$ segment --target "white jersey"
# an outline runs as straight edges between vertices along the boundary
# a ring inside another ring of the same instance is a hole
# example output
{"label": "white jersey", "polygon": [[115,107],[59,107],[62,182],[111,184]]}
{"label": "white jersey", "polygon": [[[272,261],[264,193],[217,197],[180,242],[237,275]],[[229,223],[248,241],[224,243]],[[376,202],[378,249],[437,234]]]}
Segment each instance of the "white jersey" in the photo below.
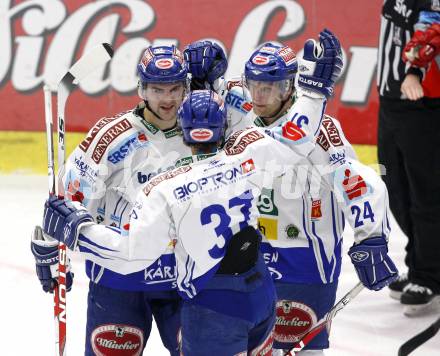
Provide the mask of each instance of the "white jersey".
{"label": "white jersey", "polygon": [[[144,107],[143,102],[136,109],[119,114],[114,117],[100,119],[88,133],[86,137],[71,154],[66,164],[66,173],[64,177],[65,192],[67,199],[79,201],[88,209],[97,223],[123,229],[128,228],[129,216],[137,195],[143,186],[153,177],[174,167],[182,157],[190,157],[191,151],[183,142],[176,129],[162,131],[142,118],[142,111]],[[86,261],[86,273],[92,281],[112,288],[130,290],[146,290],[169,289],[175,278],[175,263],[172,247],[149,269],[143,269],[129,276],[122,276],[108,270],[89,260]]]}
{"label": "white jersey", "polygon": [[[296,167],[282,179],[276,180],[273,188],[263,189],[258,201],[258,208],[261,215],[259,219],[259,227],[265,238],[262,245],[264,256],[275,281],[291,283],[330,283],[337,280],[341,269],[342,235],[346,220],[354,230],[356,242],[374,236],[388,237],[390,230],[388,219],[388,199],[385,185],[373,170],[359,162],[352,147],[345,137],[339,122],[326,114],[319,128],[315,146],[302,167]],[[233,126],[237,129],[252,126],[274,128],[286,119],[288,113],[267,127],[263,121],[251,111],[246,117]],[[296,176],[295,185],[290,184],[290,176]]]}
{"label": "white jersey", "polygon": [[[282,177],[287,171],[286,166],[299,164],[305,158],[295,153],[301,145],[310,143],[306,138],[292,135],[291,129],[297,126],[289,120],[283,127],[278,127],[268,132],[272,137],[267,136],[262,129],[255,128],[234,133],[228,140],[223,150],[209,159],[186,166],[182,166],[152,179],[142,191],[133,210],[128,235],[97,225],[89,226],[82,229],[78,239],[80,251],[86,253],[89,258],[122,273],[131,273],[133,268],[145,268],[164,253],[170,244],[175,244],[174,252],[176,257],[178,276],[178,287],[183,297],[192,298],[215,273],[224,254],[227,242],[235,234],[246,226],[257,227],[257,198],[265,186],[272,187],[274,177]],[[301,97],[296,106],[297,113],[308,117],[311,122],[319,122],[323,107],[323,100]],[[130,265],[122,262],[126,260],[131,260]]]}

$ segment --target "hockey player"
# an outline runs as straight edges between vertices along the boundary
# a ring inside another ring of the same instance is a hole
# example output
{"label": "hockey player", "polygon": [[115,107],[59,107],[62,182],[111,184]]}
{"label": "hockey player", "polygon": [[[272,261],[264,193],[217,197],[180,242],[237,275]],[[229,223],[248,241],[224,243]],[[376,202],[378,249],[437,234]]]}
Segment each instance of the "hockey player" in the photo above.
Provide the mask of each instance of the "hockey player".
{"label": "hockey player", "polygon": [[[113,245],[132,241],[130,240],[123,240],[111,237],[112,230],[104,229],[104,234],[97,237],[99,244],[96,244],[96,240],[92,236],[88,236],[85,240],[85,244],[82,250],[84,253],[90,252],[87,257],[95,262],[95,258],[99,259],[98,263],[107,266],[110,261],[112,260],[99,258],[103,254],[101,253],[107,254],[107,252],[113,250]],[[317,99],[312,99],[305,96],[301,99],[302,105],[298,106],[299,112],[292,112],[293,119],[306,116],[309,118],[311,123],[319,123],[325,102],[323,95]],[[295,127],[293,123],[288,132],[289,137],[295,138],[295,141],[289,140],[289,142],[294,143],[295,149],[301,151],[300,147],[309,147],[311,143],[308,137],[304,137],[304,133],[299,131],[295,131]],[[141,269],[145,265],[145,261],[140,261],[141,263],[138,267],[134,261],[129,264],[123,263],[117,266],[117,270],[121,272],[127,272],[127,269],[130,269],[130,273],[134,269]],[[99,254],[93,251],[93,250],[102,245],[101,238],[110,238],[110,240],[105,240],[103,244],[109,246],[109,249],[101,250]],[[209,136],[209,131],[205,132],[201,130],[203,132],[198,132],[192,133],[193,137],[198,137],[202,140],[206,138],[206,132]],[[184,334],[183,347],[185,350],[185,335],[188,336],[189,330]],[[185,284],[182,284],[178,287],[186,292]],[[181,266],[177,269],[184,272],[185,266]],[[251,314],[248,309],[246,313],[249,319]],[[201,354],[207,354],[202,349]],[[268,325],[264,326],[266,331]],[[125,252],[123,248],[121,252]]]}
{"label": "hockey player", "polygon": [[[306,170],[296,170],[296,174],[302,174],[307,188],[304,194],[280,181],[271,189],[262,191],[258,203],[260,213],[259,226],[265,237],[262,248],[267,263],[273,275],[277,292],[277,319],[274,335],[274,349],[290,349],[296,341],[327,313],[334,303],[341,266],[342,235],[345,221],[353,228],[356,241],[363,240],[362,244],[351,247],[349,254],[361,280],[368,289],[378,290],[387,285],[398,272],[394,267],[383,265],[384,270],[378,269],[378,276],[363,274],[360,251],[386,249],[389,232],[388,215],[388,199],[385,186],[378,176],[369,168],[359,163],[353,149],[346,139],[339,122],[325,114],[316,139],[317,144],[308,157]],[[252,97],[253,109],[245,118],[241,126],[275,127],[282,121],[296,99],[294,85],[296,66],[295,59],[289,66],[283,59],[282,53],[287,51],[285,47],[266,43],[250,57],[245,66],[245,83]],[[328,332],[324,329],[299,355],[323,355],[323,349],[328,348]],[[339,173],[328,172],[328,167],[338,167]],[[340,185],[334,185],[336,174],[340,174]],[[267,64],[262,64],[254,58],[267,58]],[[387,277],[382,279],[380,273]]]}
{"label": "hockey player", "polygon": [[[92,223],[90,215],[68,203],[53,197],[46,204],[44,228],[47,233],[64,242],[71,248],[78,246],[81,251],[110,268],[123,269],[127,274],[134,265],[119,262],[126,257],[140,266],[151,263],[164,251],[170,242],[174,242],[178,269],[178,284],[180,293],[185,300],[182,312],[182,351],[184,355],[244,355],[249,351],[257,355],[271,354],[269,335],[273,321],[274,294],[269,275],[257,250],[259,242],[256,199],[265,185],[271,186],[273,177],[282,177],[286,172],[286,163],[299,164],[305,159],[285,146],[296,147],[299,138],[294,134],[295,124],[289,121],[267,133],[285,143],[281,144],[257,128],[237,132],[229,138],[223,150],[212,157],[188,166],[183,166],[154,178],[140,194],[133,210],[128,236]],[[223,135],[226,121],[223,105],[212,91],[195,91],[186,99],[180,112],[180,121],[185,141],[191,145],[194,153],[214,151]],[[383,265],[395,268],[386,251],[386,246],[372,247],[357,239],[358,244],[351,252],[367,258],[356,268],[370,276],[376,273],[379,279],[392,278]],[[343,172],[347,167],[335,167],[333,184],[342,186],[345,180]],[[309,98],[300,97],[296,107],[301,110]],[[299,112],[312,119],[313,112]],[[70,226],[66,234],[65,226]]]}
{"label": "hockey player", "polygon": [[[144,53],[138,66],[139,84],[138,91],[142,101],[136,108],[111,117],[100,119],[70,156],[67,162],[64,182],[67,199],[82,202],[96,222],[120,229],[127,229],[131,210],[138,191],[148,180],[171,167],[191,159],[190,149],[183,143],[176,126],[177,111],[187,90],[187,66],[180,51],[174,46],[148,47]],[[156,262],[145,268],[140,268],[127,275],[116,273],[89,259],[86,260],[86,272],[90,280],[89,286],[85,354],[140,355],[150,334],[153,315],[164,345],[172,355],[178,355],[177,332],[180,325],[180,299],[175,290],[175,260],[171,244]],[[32,241],[32,250],[37,260],[37,273],[45,291],[51,291],[57,275],[56,271],[57,241],[46,241],[38,227]],[[43,264],[45,258],[50,264]],[[71,286],[71,276],[67,281]]]}
{"label": "hockey player", "polygon": [[[61,230],[70,225],[72,234],[65,242],[73,249],[78,244],[80,250],[93,260],[124,273],[130,273],[133,268],[145,267],[162,255],[170,243],[175,243],[175,252],[177,263],[179,292],[185,301],[182,311],[182,351],[184,355],[236,355],[250,351],[257,355],[271,355],[271,333],[274,321],[275,295],[271,278],[262,258],[258,253],[260,236],[255,228],[257,211],[254,197],[258,196],[261,185],[268,179],[265,164],[270,161],[280,164],[284,162],[294,163],[302,158],[288,148],[258,130],[254,129],[235,134],[226,144],[224,150],[207,159],[188,166],[183,166],[153,178],[144,189],[133,209],[128,234],[91,223],[91,216],[83,210],[77,210],[63,200],[52,198],[48,201],[44,226],[46,232],[58,239],[63,239]],[[185,142],[191,145],[194,154],[214,153],[223,140],[226,126],[226,112],[221,99],[212,91],[197,91],[190,94],[183,104],[179,116]],[[320,120],[323,100],[303,97],[298,108],[312,120]],[[284,139],[296,145],[290,134],[296,125],[290,121]],[[132,263],[120,263],[121,258],[131,259]],[[273,135],[280,135],[280,130],[274,130]],[[273,174],[283,174],[281,170]],[[81,227],[81,235],[76,233]]]}
{"label": "hockey player", "polygon": [[[265,259],[273,276],[278,295],[274,347],[278,349],[289,349],[328,312],[334,304],[341,264],[342,233],[346,219],[354,229],[356,238],[364,237],[371,238],[366,244],[385,245],[389,235],[387,194],[383,183],[371,170],[359,163],[337,120],[325,115],[318,130],[317,143],[302,168],[289,172],[286,176],[302,175],[303,181],[296,180],[297,187],[282,180],[276,180],[273,188],[263,190],[258,200],[258,208],[261,215],[258,220],[260,229],[264,236],[262,247]],[[272,128],[284,121],[297,100],[294,84],[297,68],[295,55],[290,48],[267,42],[252,54],[245,67],[245,86],[238,80],[228,87],[226,100],[253,104],[253,110],[245,117],[238,115],[242,107],[233,105],[230,125],[235,130],[253,126]],[[323,331],[299,355],[322,355],[324,349],[329,347],[327,331]],[[342,186],[332,185],[333,176],[318,167],[347,167]],[[368,288],[376,290],[384,287],[392,279],[376,280],[360,274],[360,279]],[[203,68],[194,68],[194,63],[189,62],[189,68],[199,73],[203,73]],[[350,255],[356,256],[356,248],[352,248]],[[250,92],[252,101],[246,97],[245,92]],[[301,188],[303,183],[307,188],[304,194]],[[354,259],[355,266],[359,263]],[[396,270],[390,269],[395,274]]]}

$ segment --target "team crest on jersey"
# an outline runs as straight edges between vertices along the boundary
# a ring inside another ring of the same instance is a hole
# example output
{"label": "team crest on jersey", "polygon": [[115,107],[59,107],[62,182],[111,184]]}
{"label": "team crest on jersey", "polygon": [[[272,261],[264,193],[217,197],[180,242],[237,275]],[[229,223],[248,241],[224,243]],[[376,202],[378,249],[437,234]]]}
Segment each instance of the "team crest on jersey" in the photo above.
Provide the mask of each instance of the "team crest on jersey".
{"label": "team crest on jersey", "polygon": [[308,306],[302,303],[288,300],[279,300],[276,305],[276,320],[274,332],[274,339],[279,342],[286,343],[298,342],[306,332],[307,333],[317,321],[316,313]]}
{"label": "team crest on jersey", "polygon": [[138,356],[142,354],[144,338],[143,333],[139,328],[127,325],[105,324],[94,329],[90,338],[93,350],[96,356],[110,356],[114,355],[125,356]]}

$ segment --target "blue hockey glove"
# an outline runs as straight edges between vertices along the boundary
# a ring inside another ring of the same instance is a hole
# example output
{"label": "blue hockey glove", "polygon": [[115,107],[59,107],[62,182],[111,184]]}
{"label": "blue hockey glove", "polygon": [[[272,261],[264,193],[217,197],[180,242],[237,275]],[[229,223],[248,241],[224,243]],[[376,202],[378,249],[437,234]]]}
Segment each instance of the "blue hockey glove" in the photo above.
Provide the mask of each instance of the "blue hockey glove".
{"label": "blue hockey glove", "polygon": [[43,223],[43,230],[45,233],[58,241],[63,242],[67,245],[67,247],[73,250],[76,248],[79,231],[81,227],[93,223],[93,218],[82,205],[77,202],[72,202],[61,199],[51,195],[45,204]]}
{"label": "blue hockey glove", "polygon": [[[49,236],[44,234],[42,229],[40,226],[36,226],[32,234],[31,241],[31,250],[34,256],[36,264],[36,272],[40,282],[44,291],[52,293],[57,283],[58,273],[58,241],[53,239]],[[67,291],[71,290],[74,275],[70,269],[70,261],[68,258],[66,265],[66,285]]]}
{"label": "blue hockey glove", "polygon": [[219,45],[210,41],[197,41],[190,44],[185,48],[184,53],[185,59],[188,64],[190,73],[192,74],[191,85],[191,90],[210,89],[214,90],[214,82],[226,73],[228,64],[225,53]]}
{"label": "blue hockey glove", "polygon": [[298,86],[305,91],[310,91],[319,93],[328,98],[333,95],[333,87],[335,83],[339,78],[341,74],[343,66],[341,46],[336,36],[326,29],[320,33],[320,42],[318,43],[312,39],[307,40],[304,47],[303,57],[299,59],[299,65]]}
{"label": "blue hockey glove", "polygon": [[349,249],[348,253],[355,268],[359,278],[366,288],[373,290],[379,290],[388,285],[398,278],[398,271],[395,265],[388,255],[387,241],[382,237],[372,237],[374,238],[369,238],[356,245],[354,245]]}

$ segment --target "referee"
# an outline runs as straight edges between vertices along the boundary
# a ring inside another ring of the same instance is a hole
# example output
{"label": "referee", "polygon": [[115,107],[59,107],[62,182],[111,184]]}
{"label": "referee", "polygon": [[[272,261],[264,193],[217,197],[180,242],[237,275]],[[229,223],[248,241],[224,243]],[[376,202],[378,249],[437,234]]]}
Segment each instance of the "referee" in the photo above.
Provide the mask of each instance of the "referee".
{"label": "referee", "polygon": [[378,134],[378,162],[385,167],[386,173],[383,177],[389,192],[391,210],[400,227],[408,238],[405,261],[408,268],[408,274],[401,275],[399,279],[390,285],[391,296],[400,299],[406,315],[414,315],[433,302],[434,298],[440,295],[440,87],[439,56],[426,68],[418,68],[402,61],[402,51],[416,30],[422,30],[428,27],[434,22],[440,22],[440,0],[385,0],[381,16],[380,42],[378,56],[378,71],[377,84],[380,98]]}

